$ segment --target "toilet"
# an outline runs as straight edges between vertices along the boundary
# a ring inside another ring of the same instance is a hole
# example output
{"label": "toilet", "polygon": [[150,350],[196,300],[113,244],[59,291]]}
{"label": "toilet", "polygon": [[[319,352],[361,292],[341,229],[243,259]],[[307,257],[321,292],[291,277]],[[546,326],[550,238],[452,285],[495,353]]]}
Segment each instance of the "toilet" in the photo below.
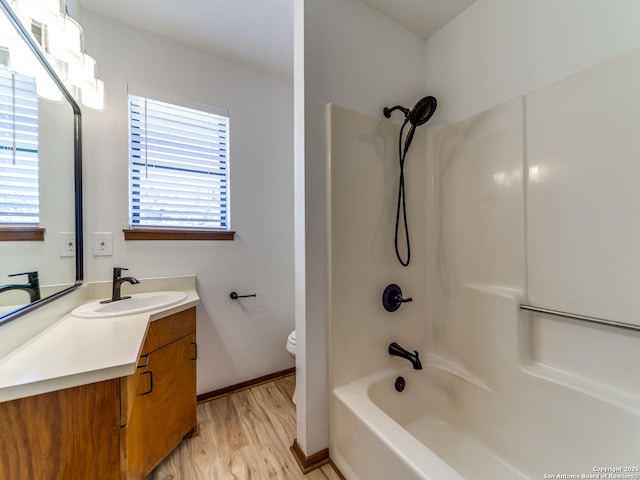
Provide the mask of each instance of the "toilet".
{"label": "toilet", "polygon": [[[289,354],[295,359],[296,355],[296,333],[294,329],[289,335],[287,339],[286,348]],[[296,404],[296,389],[294,389],[294,391],[292,399],[293,403]]]}

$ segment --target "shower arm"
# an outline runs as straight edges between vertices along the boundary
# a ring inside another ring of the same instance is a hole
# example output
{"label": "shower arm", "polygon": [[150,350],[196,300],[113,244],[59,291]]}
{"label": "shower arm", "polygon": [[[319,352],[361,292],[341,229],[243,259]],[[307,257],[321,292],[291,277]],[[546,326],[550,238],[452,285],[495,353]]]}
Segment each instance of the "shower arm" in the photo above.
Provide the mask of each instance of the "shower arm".
{"label": "shower arm", "polygon": [[398,110],[402,111],[404,114],[406,119],[409,115],[411,111],[407,108],[403,107],[399,105],[397,105],[393,107],[386,107],[383,109],[383,113],[386,118],[390,118],[393,111]]}

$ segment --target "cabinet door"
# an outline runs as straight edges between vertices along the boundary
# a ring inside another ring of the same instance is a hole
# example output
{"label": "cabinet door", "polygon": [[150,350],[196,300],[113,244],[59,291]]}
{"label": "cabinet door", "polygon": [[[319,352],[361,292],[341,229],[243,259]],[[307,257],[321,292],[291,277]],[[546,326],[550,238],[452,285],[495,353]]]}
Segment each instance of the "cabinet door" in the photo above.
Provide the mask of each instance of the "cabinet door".
{"label": "cabinet door", "polygon": [[149,354],[149,364],[141,370],[138,385],[138,393],[131,410],[127,431],[127,445],[129,469],[133,472],[145,474],[152,470],[182,439],[186,434],[196,426],[196,407],[195,342],[196,338],[194,333],[172,343]]}
{"label": "cabinet door", "polygon": [[115,379],[0,403],[0,479],[15,480],[116,480],[120,478],[119,440],[120,422],[119,401],[119,381]]}

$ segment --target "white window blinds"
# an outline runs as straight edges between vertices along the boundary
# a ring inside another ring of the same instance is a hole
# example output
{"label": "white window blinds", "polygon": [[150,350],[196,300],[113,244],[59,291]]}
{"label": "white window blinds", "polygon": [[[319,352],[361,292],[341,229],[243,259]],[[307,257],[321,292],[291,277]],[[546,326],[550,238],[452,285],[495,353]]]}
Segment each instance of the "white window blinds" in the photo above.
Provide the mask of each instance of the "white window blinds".
{"label": "white window blinds", "polygon": [[217,229],[229,229],[228,185],[228,117],[129,94],[130,158],[130,226],[181,227]]}
{"label": "white window blinds", "polygon": [[6,66],[0,64],[0,224],[10,225],[39,224],[38,141],[38,100],[35,79],[14,72]]}

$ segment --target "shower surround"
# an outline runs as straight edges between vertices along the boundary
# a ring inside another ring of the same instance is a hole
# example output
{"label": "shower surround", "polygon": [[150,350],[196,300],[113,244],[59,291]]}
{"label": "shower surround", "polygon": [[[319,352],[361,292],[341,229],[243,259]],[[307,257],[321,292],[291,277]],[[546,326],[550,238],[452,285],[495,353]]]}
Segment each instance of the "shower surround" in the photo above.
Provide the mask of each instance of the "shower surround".
{"label": "shower surround", "polygon": [[[418,132],[407,163],[409,221],[414,259],[407,269],[398,266],[393,251],[394,182],[397,178],[397,125],[334,106],[329,106],[330,382],[330,450],[333,460],[350,480],[408,479],[451,479],[574,478],[640,478],[640,332],[520,310],[523,303],[640,326],[640,310],[636,301],[640,255],[640,134],[640,51],[633,51],[436,132]],[[415,301],[392,313],[384,311],[379,296],[387,283],[396,283]],[[413,371],[405,360],[388,356],[387,345],[394,341],[421,354],[424,371]],[[400,394],[392,388],[397,375],[405,376],[407,388]]]}

